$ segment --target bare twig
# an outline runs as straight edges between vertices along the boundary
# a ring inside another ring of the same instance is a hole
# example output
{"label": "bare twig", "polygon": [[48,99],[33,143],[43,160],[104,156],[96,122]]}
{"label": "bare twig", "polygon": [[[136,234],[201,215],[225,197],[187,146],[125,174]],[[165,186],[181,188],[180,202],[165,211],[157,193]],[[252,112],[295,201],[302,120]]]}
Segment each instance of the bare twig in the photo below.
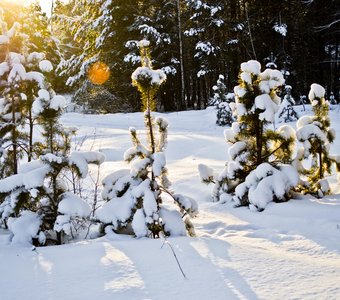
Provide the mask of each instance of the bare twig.
{"label": "bare twig", "polygon": [[170,248],[173,254],[173,256],[174,256],[178,266],[184,278],[187,278],[185,274],[177,257],[172,245],[171,244],[164,236],[164,240],[163,243],[161,247],[161,249],[163,248],[164,244],[167,244]]}

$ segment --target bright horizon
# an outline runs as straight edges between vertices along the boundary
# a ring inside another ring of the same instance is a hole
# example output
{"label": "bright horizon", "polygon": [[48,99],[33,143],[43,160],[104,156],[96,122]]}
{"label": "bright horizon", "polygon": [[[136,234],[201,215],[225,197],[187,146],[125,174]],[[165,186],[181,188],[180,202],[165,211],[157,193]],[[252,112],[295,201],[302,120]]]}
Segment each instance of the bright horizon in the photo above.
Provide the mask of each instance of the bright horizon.
{"label": "bright horizon", "polygon": [[[43,11],[49,16],[51,15],[51,11],[52,1],[54,0],[41,0],[37,1],[39,2]],[[35,2],[35,0],[14,0],[12,1],[20,3],[24,4],[27,4]]]}

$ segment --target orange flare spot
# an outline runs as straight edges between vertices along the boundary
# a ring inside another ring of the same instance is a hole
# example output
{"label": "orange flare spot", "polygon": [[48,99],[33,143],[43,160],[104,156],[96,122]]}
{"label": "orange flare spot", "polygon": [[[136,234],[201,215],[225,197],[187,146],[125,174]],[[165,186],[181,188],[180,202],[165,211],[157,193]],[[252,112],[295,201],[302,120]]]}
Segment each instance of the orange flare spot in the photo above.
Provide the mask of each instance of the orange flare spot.
{"label": "orange flare spot", "polygon": [[88,72],[88,77],[89,79],[93,84],[100,85],[104,84],[109,78],[110,76],[110,70],[108,66],[105,63],[101,62],[95,62],[90,68]]}

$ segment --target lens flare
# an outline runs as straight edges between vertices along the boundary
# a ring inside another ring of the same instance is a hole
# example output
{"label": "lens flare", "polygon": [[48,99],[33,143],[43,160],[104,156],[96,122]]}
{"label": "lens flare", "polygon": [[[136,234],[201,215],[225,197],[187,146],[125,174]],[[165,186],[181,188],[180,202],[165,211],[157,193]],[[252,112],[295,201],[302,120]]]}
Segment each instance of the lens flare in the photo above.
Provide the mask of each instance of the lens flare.
{"label": "lens flare", "polygon": [[108,66],[105,63],[101,62],[95,62],[90,68],[88,72],[88,77],[89,79],[93,84],[100,85],[104,84],[109,78],[110,76],[110,70]]}

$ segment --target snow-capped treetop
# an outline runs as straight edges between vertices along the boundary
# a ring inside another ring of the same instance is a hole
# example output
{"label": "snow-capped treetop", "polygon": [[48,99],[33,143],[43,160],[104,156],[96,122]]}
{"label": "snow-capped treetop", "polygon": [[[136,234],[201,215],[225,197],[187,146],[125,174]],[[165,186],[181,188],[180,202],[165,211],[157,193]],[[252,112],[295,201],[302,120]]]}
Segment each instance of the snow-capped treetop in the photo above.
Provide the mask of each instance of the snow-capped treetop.
{"label": "snow-capped treetop", "polygon": [[138,84],[146,86],[159,86],[166,80],[166,76],[164,72],[161,70],[153,70],[147,67],[138,67],[132,74],[131,79],[132,77],[133,85],[137,86]]}
{"label": "snow-capped treetop", "polygon": [[40,89],[38,92],[38,96],[33,103],[32,108],[33,113],[37,115],[41,113],[46,109],[52,109],[50,110],[60,111],[64,108],[66,104],[66,100],[64,96],[58,95],[51,95],[50,92],[45,89]]}
{"label": "snow-capped treetop", "polygon": [[308,97],[309,99],[312,103],[313,105],[313,101],[319,99],[324,98],[325,94],[325,90],[321,85],[314,83],[311,86],[310,93],[309,91]]}
{"label": "snow-capped treetop", "polygon": [[261,70],[261,65],[258,61],[254,60],[250,60],[247,62],[245,62],[241,64],[241,70],[244,72],[256,75],[260,74]]}
{"label": "snow-capped treetop", "polygon": [[267,69],[261,73],[260,72],[260,76],[259,76],[262,81],[269,81],[268,84],[270,89],[273,89],[279,86],[284,84],[285,80],[284,81],[283,75],[279,70],[271,69]]}
{"label": "snow-capped treetop", "polygon": [[139,48],[148,47],[150,46],[150,41],[145,39],[142,39],[144,40],[140,40],[138,43],[138,46]]}

